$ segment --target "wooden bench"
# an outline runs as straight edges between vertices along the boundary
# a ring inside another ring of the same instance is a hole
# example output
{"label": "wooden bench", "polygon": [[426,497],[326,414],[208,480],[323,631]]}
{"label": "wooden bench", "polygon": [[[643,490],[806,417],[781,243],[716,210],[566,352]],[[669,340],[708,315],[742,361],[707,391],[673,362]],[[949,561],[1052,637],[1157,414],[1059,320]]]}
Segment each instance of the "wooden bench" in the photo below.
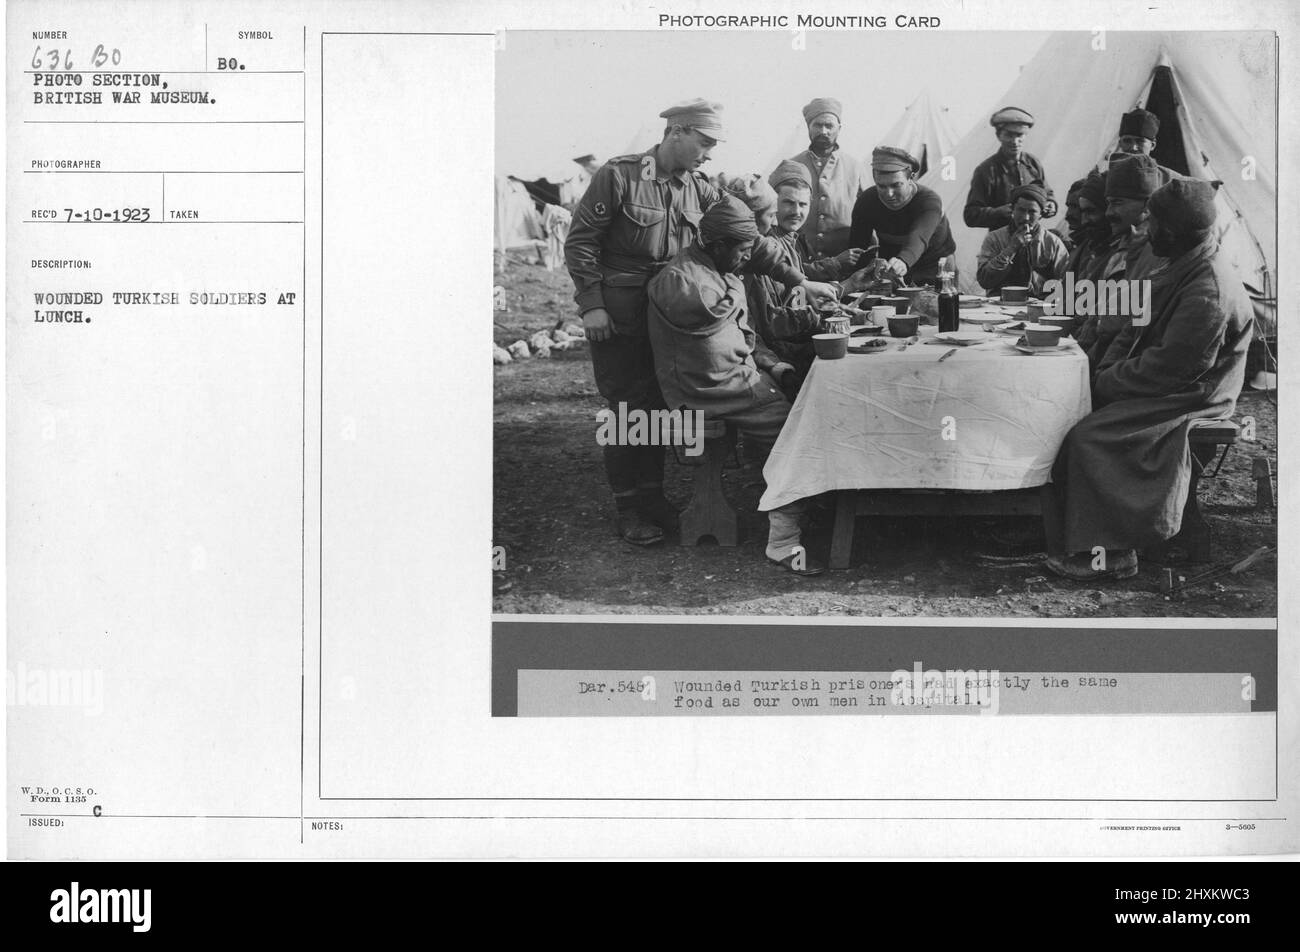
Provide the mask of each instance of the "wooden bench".
{"label": "wooden bench", "polygon": [[1210,526],[1204,519],[1199,506],[1198,491],[1201,478],[1215,478],[1229,449],[1239,439],[1239,427],[1229,419],[1207,419],[1194,421],[1188,431],[1188,441],[1191,454],[1191,476],[1179,534],[1144,553],[1159,562],[1173,561],[1210,562],[1212,555],[1212,536]]}

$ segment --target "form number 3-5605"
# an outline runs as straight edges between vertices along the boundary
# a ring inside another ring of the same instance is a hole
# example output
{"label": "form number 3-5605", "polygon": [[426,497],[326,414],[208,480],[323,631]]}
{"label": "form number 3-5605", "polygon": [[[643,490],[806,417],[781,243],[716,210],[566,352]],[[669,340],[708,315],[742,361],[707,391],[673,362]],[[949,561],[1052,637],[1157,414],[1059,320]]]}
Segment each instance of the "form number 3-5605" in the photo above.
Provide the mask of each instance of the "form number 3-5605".
{"label": "form number 3-5605", "polygon": [[[59,69],[70,70],[74,68],[72,60],[72,50],[52,48],[44,51],[38,46],[34,51],[31,67],[34,70],[46,69],[55,70]],[[98,44],[91,58],[91,69],[98,69],[107,64],[114,66],[120,65],[121,59],[120,49],[105,50],[102,44]]]}

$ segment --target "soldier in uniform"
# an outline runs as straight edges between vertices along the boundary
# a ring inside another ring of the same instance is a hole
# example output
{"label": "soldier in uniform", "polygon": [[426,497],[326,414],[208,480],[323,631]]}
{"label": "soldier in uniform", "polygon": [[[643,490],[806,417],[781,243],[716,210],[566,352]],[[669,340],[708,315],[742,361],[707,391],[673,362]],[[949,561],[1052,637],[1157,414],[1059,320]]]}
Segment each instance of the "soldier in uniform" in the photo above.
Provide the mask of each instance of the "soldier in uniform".
{"label": "soldier in uniform", "polygon": [[[723,135],[719,104],[696,99],[672,107],[659,114],[667,122],[662,142],[644,153],[613,158],[598,170],[577,208],[565,247],[566,264],[576,287],[575,299],[581,312],[597,387],[614,412],[665,410],[647,334],[647,284],[678,252],[694,243],[703,213],[722,196],[699,170]],[[663,540],[663,529],[675,520],[676,512],[663,496],[663,446],[603,446],[606,475],[615,500],[619,536],[633,545],[651,545]],[[748,266],[789,286],[802,285],[814,300],[834,295],[831,287],[810,281],[800,272],[783,263],[772,239],[758,238]]]}
{"label": "soldier in uniform", "polygon": [[[818,258],[838,256],[850,247],[849,233],[853,208],[859,196],[872,187],[872,181],[862,163],[842,150],[837,142],[841,129],[842,105],[836,98],[820,97],[810,101],[802,110],[810,141],[808,149],[789,160],[803,165],[808,172],[811,191],[810,212],[800,231],[805,237],[811,253]],[[777,177],[786,163],[782,162],[769,178],[770,185],[777,187],[780,183]]]}
{"label": "soldier in uniform", "polygon": [[995,128],[1000,149],[978,165],[974,171],[962,219],[968,227],[993,230],[1012,224],[1011,190],[1024,185],[1036,184],[1044,189],[1048,201],[1043,218],[1054,218],[1057,212],[1057,204],[1047,183],[1041,161],[1023,149],[1024,138],[1034,124],[1034,117],[1026,111],[1017,107],[1004,107],[993,114],[989,123]]}

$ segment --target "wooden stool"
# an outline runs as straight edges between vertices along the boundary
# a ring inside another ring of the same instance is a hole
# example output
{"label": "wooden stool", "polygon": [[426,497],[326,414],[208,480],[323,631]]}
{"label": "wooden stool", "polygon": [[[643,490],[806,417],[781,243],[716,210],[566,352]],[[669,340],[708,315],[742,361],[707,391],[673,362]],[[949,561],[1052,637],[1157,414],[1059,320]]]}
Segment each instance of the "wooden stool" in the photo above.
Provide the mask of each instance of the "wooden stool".
{"label": "wooden stool", "polygon": [[680,544],[684,546],[696,546],[703,537],[712,536],[720,546],[737,546],[737,519],[735,511],[726,500],[722,486],[722,472],[725,460],[736,440],[735,431],[723,421],[706,421],[702,427],[703,451],[700,456],[685,458],[694,468],[692,476],[692,496],[689,504],[680,516]]}
{"label": "wooden stool", "polygon": [[1191,455],[1191,476],[1179,534],[1153,548],[1147,553],[1158,562],[1168,561],[1173,549],[1181,550],[1189,562],[1210,562],[1212,555],[1212,532],[1200,509],[1197,495],[1201,478],[1215,478],[1228,450],[1237,440],[1240,428],[1228,419],[1194,420],[1187,434]]}

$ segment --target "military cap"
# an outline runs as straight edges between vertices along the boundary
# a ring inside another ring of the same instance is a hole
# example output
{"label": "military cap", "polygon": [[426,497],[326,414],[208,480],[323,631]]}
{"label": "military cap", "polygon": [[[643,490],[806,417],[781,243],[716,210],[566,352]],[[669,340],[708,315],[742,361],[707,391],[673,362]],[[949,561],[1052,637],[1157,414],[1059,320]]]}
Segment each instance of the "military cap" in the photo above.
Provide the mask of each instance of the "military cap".
{"label": "military cap", "polygon": [[777,168],[769,177],[769,184],[778,189],[785,184],[798,184],[811,189],[812,180],[808,167],[801,162],[791,159],[786,159],[781,161]]}
{"label": "military cap", "polygon": [[1025,110],[1015,106],[1007,106],[997,111],[991,116],[990,123],[994,128],[1000,130],[1005,127],[1012,127],[1015,131],[1024,132],[1033,126],[1035,121],[1033,116]]}
{"label": "military cap", "polygon": [[871,163],[873,171],[889,172],[910,170],[913,174],[920,173],[920,162],[904,149],[890,146],[881,146],[873,149]]}
{"label": "military cap", "polygon": [[1163,183],[1163,178],[1160,173],[1158,164],[1150,156],[1137,154],[1127,156],[1110,164],[1106,179],[1105,193],[1107,198],[1114,197],[1128,199],[1147,200]]}
{"label": "military cap", "polygon": [[1080,199],[1087,199],[1090,203],[1099,208],[1105,206],[1106,182],[1106,174],[1093,169],[1084,180],[1084,183],[1079,193]]}
{"label": "military cap", "polygon": [[1030,183],[1014,188],[1010,194],[1010,199],[1013,204],[1021,198],[1026,198],[1036,202],[1042,211],[1046,209],[1047,197],[1045,189],[1041,185]]}
{"label": "military cap", "polygon": [[777,201],[777,194],[772,186],[756,174],[738,175],[725,184],[726,191],[743,202],[756,214],[775,205]]}
{"label": "military cap", "polygon": [[1121,117],[1119,136],[1138,136],[1152,141],[1156,139],[1160,125],[1160,120],[1155,114],[1141,108],[1137,108]]}
{"label": "military cap", "polygon": [[1209,229],[1217,219],[1215,199],[1218,188],[1223,182],[1194,179],[1175,179],[1156,190],[1149,199],[1148,207],[1162,222],[1178,233]]}
{"label": "military cap", "polygon": [[717,141],[723,141],[723,129],[721,119],[719,114],[723,107],[720,103],[712,102],[697,98],[677,104],[658,114],[671,124],[692,128]]}
{"label": "military cap", "polygon": [[585,163],[595,161],[596,157],[592,154],[586,154],[572,159],[573,162],[581,165]]}

